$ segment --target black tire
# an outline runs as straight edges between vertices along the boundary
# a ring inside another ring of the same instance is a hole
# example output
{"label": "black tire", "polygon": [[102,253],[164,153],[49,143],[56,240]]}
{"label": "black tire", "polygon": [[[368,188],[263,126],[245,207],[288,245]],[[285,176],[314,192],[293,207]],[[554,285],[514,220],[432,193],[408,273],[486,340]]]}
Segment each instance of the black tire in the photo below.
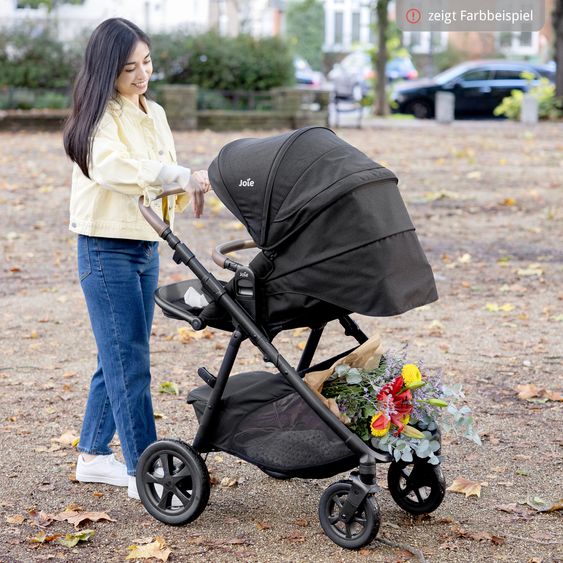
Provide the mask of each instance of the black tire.
{"label": "black tire", "polygon": [[405,109],[405,113],[411,114],[420,119],[428,119],[434,116],[434,112],[433,105],[429,101],[421,99],[417,99],[412,101],[408,103]]}
{"label": "black tire", "polygon": [[319,518],[321,526],[328,537],[335,543],[341,547],[349,549],[358,549],[368,544],[374,539],[378,532],[381,520],[379,507],[373,496],[369,495],[359,507],[351,521],[347,524],[339,519],[340,510],[347,498],[352,486],[352,481],[344,480],[332,484],[325,490],[319,502]]}
{"label": "black tire", "polygon": [[179,440],[166,439],[157,441],[150,445],[142,454],[137,465],[136,482],[139,495],[146,510],[159,521],[172,525],[182,525],[195,520],[203,511],[208,503],[210,492],[210,482],[207,467],[198,452],[187,444]]}
{"label": "black tire", "polygon": [[420,461],[410,464],[392,461],[388,471],[388,487],[392,497],[399,507],[413,515],[425,514],[435,511],[444,499],[446,484],[440,465],[431,465],[424,461]]}

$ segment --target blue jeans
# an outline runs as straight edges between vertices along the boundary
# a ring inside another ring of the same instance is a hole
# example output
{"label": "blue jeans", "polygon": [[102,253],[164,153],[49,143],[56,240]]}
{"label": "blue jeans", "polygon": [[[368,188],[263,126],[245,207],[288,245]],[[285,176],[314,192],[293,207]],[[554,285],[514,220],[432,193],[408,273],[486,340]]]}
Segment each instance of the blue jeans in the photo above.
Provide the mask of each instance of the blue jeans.
{"label": "blue jeans", "polygon": [[137,461],[145,448],[157,438],[150,389],[150,372],[149,341],[155,305],[153,295],[157,287],[159,265],[158,242],[93,237],[78,235],[78,271],[98,351],[97,368],[92,378],[78,448],[80,452],[103,455],[111,454],[110,443],[117,429],[129,475],[135,475]]}

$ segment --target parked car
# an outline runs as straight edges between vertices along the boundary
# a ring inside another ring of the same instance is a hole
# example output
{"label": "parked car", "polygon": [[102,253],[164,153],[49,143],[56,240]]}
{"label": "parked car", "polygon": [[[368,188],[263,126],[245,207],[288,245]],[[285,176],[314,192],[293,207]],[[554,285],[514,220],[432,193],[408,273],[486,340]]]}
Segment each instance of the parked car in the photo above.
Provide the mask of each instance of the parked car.
{"label": "parked car", "polygon": [[[347,55],[341,62],[336,64],[329,73],[328,77],[333,83],[335,95],[339,98],[361,100],[373,87],[374,71],[371,56],[365,51],[358,50]],[[403,56],[391,59],[386,65],[386,80],[390,82],[397,80],[410,80],[418,78],[418,73],[409,57]]]}
{"label": "parked car", "polygon": [[296,56],[294,59],[295,79],[298,86],[303,87],[319,88],[319,87],[323,86],[326,81],[325,77],[321,72],[313,70],[308,62],[301,57]]}
{"label": "parked car", "polygon": [[[392,98],[395,103],[394,112],[412,114],[419,118],[429,118],[434,115],[436,93],[444,91],[453,93],[455,97],[455,116],[470,115],[492,116],[494,108],[498,106],[504,98],[510,95],[512,90],[526,91],[542,77],[554,81],[554,71],[549,67],[519,61],[497,60],[484,60],[463,63],[440,73],[431,79],[416,81],[406,84],[399,84],[393,89]],[[524,71],[534,76],[531,82],[521,75]]]}

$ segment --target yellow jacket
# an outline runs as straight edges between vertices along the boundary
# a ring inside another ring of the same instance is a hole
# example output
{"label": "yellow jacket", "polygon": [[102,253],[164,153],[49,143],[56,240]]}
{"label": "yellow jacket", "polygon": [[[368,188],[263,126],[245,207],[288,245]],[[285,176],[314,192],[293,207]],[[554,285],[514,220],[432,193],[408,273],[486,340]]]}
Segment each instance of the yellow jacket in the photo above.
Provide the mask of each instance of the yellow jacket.
{"label": "yellow jacket", "polygon": [[151,196],[162,194],[162,184],[157,179],[163,165],[176,163],[176,153],[173,139],[163,107],[141,96],[141,102],[146,110],[146,114],[126,98],[119,96],[117,100],[110,101],[93,137],[89,170],[92,179],[87,178],[75,163],[73,168],[70,204],[70,230],[80,234],[103,237],[153,241],[161,240],[157,234],[142,216],[138,208],[139,197],[144,195],[144,203],[151,206],[159,216],[172,225],[175,210],[182,211],[188,206],[189,198],[188,194],[150,202]]}

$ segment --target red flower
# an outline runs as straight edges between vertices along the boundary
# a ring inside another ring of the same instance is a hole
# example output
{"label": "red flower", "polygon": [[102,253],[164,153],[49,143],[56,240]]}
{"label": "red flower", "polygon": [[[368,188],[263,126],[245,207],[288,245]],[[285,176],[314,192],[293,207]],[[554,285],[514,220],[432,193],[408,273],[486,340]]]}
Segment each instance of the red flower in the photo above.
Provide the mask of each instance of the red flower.
{"label": "red flower", "polygon": [[389,409],[389,417],[391,421],[397,428],[398,433],[402,432],[405,425],[404,420],[408,420],[407,417],[413,410],[412,397],[411,391],[407,389],[401,392],[404,386],[403,376],[399,376],[383,387],[377,396],[377,400],[385,404]]}

